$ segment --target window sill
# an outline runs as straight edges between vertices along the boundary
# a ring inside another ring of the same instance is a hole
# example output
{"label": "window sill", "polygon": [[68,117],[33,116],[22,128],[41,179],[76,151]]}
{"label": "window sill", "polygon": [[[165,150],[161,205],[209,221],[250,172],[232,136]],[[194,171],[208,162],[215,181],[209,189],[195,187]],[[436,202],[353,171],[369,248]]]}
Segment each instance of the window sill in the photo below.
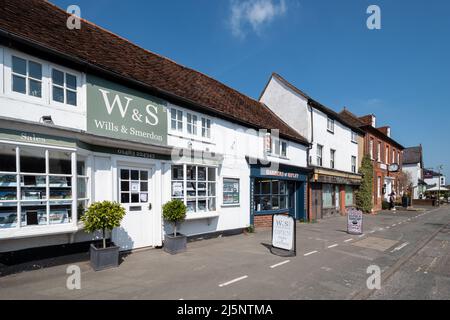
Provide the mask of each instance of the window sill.
{"label": "window sill", "polygon": [[198,136],[191,135],[186,133],[186,134],[178,132],[173,131],[169,131],[168,136],[170,136],[180,138],[184,140],[191,141],[193,141],[205,143],[215,145],[215,143],[213,143],[211,138],[202,138]]}
{"label": "window sill", "polygon": [[13,239],[33,237],[40,236],[52,235],[77,232],[79,230],[83,227],[79,225],[75,225],[72,223],[67,223],[69,224],[55,225],[37,226],[33,226],[17,228],[4,229],[0,230],[0,239]]}
{"label": "window sill", "polygon": [[188,213],[186,216],[185,220],[187,221],[203,219],[207,219],[217,217],[220,215],[218,211],[214,211],[216,212],[211,212],[193,213]]}
{"label": "window sill", "polygon": [[222,204],[221,207],[226,208],[235,207],[239,207],[241,206],[240,203],[236,203],[238,204]]}
{"label": "window sill", "polygon": [[328,131],[329,133],[334,135],[334,131],[327,129],[327,133]]}

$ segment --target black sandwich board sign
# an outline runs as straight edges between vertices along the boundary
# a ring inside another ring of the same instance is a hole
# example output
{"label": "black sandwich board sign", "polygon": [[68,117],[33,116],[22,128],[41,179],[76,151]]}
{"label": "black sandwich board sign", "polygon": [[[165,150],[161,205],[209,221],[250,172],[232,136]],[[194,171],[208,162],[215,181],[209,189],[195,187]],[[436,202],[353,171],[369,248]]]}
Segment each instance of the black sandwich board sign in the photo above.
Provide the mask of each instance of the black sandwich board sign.
{"label": "black sandwich board sign", "polygon": [[347,233],[355,235],[359,235],[363,234],[363,212],[354,208],[350,208],[348,212],[347,217]]}
{"label": "black sandwich board sign", "polygon": [[280,214],[274,214],[272,221],[272,243],[271,252],[276,255],[283,256],[296,256],[296,230],[295,219],[291,216]]}

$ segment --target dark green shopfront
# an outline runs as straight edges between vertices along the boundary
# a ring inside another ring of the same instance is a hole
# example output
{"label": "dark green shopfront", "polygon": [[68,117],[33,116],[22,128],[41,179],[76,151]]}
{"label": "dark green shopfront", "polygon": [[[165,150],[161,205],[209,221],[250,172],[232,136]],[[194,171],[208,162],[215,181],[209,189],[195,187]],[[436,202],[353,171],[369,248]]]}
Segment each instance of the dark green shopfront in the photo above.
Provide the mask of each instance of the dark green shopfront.
{"label": "dark green shopfront", "polygon": [[257,227],[270,227],[272,222],[272,216],[275,214],[287,214],[300,221],[307,221],[307,193],[308,169],[280,164],[269,166],[265,166],[260,164],[250,165],[251,174],[250,193],[251,200],[250,211],[250,222]]}

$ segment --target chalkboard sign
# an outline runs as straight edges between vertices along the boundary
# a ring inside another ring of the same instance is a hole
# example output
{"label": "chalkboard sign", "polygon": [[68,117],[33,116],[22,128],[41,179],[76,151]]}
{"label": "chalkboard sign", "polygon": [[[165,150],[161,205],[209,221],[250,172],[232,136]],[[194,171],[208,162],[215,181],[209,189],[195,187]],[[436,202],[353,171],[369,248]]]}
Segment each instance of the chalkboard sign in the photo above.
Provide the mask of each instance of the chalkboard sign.
{"label": "chalkboard sign", "polygon": [[363,232],[362,228],[363,220],[363,215],[362,211],[353,208],[348,211],[347,228],[347,230],[349,234],[361,235]]}
{"label": "chalkboard sign", "polygon": [[296,235],[295,220],[293,217],[285,215],[273,215],[272,230],[272,253],[284,256],[295,255],[296,249]]}

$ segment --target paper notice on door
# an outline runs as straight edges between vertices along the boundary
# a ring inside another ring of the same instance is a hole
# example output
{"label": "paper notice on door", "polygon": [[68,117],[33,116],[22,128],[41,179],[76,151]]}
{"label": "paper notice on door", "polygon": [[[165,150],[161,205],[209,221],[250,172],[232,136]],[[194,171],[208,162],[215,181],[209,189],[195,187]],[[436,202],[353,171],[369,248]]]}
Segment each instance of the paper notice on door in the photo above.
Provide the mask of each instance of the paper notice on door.
{"label": "paper notice on door", "polygon": [[131,185],[131,191],[139,191],[139,182],[132,182]]}

